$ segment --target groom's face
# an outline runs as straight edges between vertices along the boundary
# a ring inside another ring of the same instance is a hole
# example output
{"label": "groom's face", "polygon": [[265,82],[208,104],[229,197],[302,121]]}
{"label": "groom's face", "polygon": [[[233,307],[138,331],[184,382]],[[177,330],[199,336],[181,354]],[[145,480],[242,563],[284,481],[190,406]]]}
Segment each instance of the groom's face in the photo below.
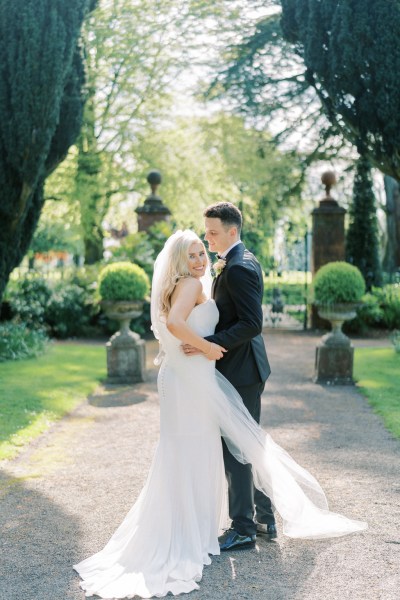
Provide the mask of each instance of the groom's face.
{"label": "groom's face", "polygon": [[225,251],[238,240],[238,235],[236,227],[226,227],[219,218],[211,218],[205,217],[205,239],[208,243],[208,247],[211,252],[216,252],[220,254]]}

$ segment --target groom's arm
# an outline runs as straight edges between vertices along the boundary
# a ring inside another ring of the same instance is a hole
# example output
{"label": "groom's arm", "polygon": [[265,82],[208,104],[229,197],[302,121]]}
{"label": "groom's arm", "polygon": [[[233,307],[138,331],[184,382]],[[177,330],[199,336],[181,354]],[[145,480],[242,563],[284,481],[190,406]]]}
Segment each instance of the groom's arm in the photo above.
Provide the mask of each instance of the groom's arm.
{"label": "groom's arm", "polygon": [[236,323],[227,329],[206,337],[206,339],[225,347],[228,351],[250,340],[262,332],[263,316],[261,305],[262,288],[261,288],[258,274],[254,270],[246,268],[240,265],[234,265],[225,273],[225,282],[227,290],[234,304],[238,319]]}

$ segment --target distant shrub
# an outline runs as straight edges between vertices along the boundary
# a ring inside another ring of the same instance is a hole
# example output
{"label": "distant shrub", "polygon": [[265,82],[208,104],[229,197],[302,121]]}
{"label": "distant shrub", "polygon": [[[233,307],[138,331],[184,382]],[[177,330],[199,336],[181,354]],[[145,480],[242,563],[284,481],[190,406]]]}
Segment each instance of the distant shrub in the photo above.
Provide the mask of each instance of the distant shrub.
{"label": "distant shrub", "polygon": [[45,318],[51,332],[55,337],[63,339],[70,337],[81,336],[85,334],[85,329],[88,325],[92,315],[94,312],[94,308],[90,298],[84,289],[74,284],[58,284],[54,290],[53,294],[46,308]]}
{"label": "distant shrub", "polygon": [[129,261],[133,264],[136,264],[145,270],[147,274],[151,275],[154,266],[155,254],[147,232],[138,232],[129,235],[122,240],[120,246],[112,249],[112,256],[120,261]]}
{"label": "distant shrub", "polygon": [[105,265],[101,263],[96,263],[91,265],[85,265],[80,267],[76,267],[70,274],[68,277],[63,280],[65,283],[69,283],[77,285],[85,290],[89,293],[94,294],[97,288],[98,284],[98,280],[99,274],[101,270]]}
{"label": "distant shrub", "polygon": [[391,284],[393,285],[388,285],[383,288],[378,288],[374,291],[379,299],[380,306],[383,312],[383,322],[388,329],[400,329],[400,284]]}
{"label": "distant shrub", "polygon": [[358,310],[357,318],[345,325],[345,330],[351,333],[364,333],[372,328],[393,330],[394,329],[400,329],[400,284],[393,284],[380,288],[374,288],[362,298],[362,303]]}
{"label": "distant shrub", "polygon": [[377,295],[371,292],[364,295],[362,299],[362,303],[358,311],[358,317],[368,326],[374,327],[379,326],[383,323],[384,319],[384,312],[381,306],[380,301]]}
{"label": "distant shrub", "polygon": [[[50,336],[63,339],[70,337],[96,337],[106,335],[110,329],[110,323],[100,310],[98,289],[99,281],[99,271],[105,270],[104,265],[97,264],[77,268],[65,275],[63,279],[49,280],[29,275],[24,279],[10,281],[6,291],[7,309],[6,318],[27,324],[29,331],[33,328],[45,329]],[[114,297],[113,288],[121,295],[125,295],[127,289],[134,290],[133,299],[143,299],[149,292],[149,280],[145,273],[137,266],[128,262],[128,270],[131,274],[133,269],[135,282],[132,289],[132,276],[128,277],[130,287],[123,283],[127,278],[121,273],[108,279],[108,285],[104,284],[108,295]],[[132,329],[138,328],[142,334],[149,329],[149,322],[148,311],[145,306],[144,314],[133,323]],[[107,265],[113,271],[118,263]]]}
{"label": "distant shrub", "polygon": [[51,288],[44,278],[38,277],[29,277],[11,286],[7,290],[7,298],[13,315],[23,322],[28,323],[31,328],[42,328],[45,324],[45,316],[46,308],[52,294]]}
{"label": "distant shrub", "polygon": [[24,323],[18,323],[11,321],[0,324],[0,362],[29,358],[37,356],[41,354],[45,351],[49,341],[44,331],[40,329],[30,328]]}
{"label": "distant shrub", "polygon": [[150,286],[149,278],[143,269],[137,265],[127,262],[116,262],[108,265],[100,272],[98,292],[102,300],[110,301],[139,300],[143,300],[149,292]]}
{"label": "distant shrub", "polygon": [[87,331],[87,324],[95,321],[95,315],[100,311],[94,297],[96,291],[93,282],[80,286],[70,282],[73,277],[55,282],[48,282],[44,279],[27,277],[26,279],[13,282],[7,289],[7,297],[13,320],[27,324],[30,329],[34,328],[45,329],[49,335],[61,338],[76,336],[84,336],[88,333],[96,333],[94,324],[91,331]]}

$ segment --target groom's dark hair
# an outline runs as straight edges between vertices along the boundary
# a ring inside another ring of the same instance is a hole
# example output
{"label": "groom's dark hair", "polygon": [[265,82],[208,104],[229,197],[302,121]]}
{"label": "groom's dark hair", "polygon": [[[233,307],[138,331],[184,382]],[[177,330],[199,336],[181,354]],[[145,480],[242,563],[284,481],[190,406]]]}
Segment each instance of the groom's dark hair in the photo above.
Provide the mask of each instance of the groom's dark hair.
{"label": "groom's dark hair", "polygon": [[204,211],[203,216],[209,218],[219,218],[224,226],[228,227],[233,226],[237,227],[238,233],[240,234],[242,226],[242,215],[240,210],[233,204],[229,202],[218,202],[207,207]]}

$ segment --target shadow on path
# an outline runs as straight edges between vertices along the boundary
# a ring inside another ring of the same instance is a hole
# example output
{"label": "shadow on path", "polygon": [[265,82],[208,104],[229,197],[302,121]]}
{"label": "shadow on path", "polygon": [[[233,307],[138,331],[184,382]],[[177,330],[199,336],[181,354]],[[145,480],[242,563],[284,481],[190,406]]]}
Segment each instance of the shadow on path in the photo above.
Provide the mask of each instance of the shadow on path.
{"label": "shadow on path", "polygon": [[33,479],[11,478],[4,471],[0,471],[0,547],[1,551],[0,576],[0,600],[76,600],[78,583],[71,566],[79,554],[79,542],[81,531],[77,521],[44,495],[34,489],[38,483]]}

